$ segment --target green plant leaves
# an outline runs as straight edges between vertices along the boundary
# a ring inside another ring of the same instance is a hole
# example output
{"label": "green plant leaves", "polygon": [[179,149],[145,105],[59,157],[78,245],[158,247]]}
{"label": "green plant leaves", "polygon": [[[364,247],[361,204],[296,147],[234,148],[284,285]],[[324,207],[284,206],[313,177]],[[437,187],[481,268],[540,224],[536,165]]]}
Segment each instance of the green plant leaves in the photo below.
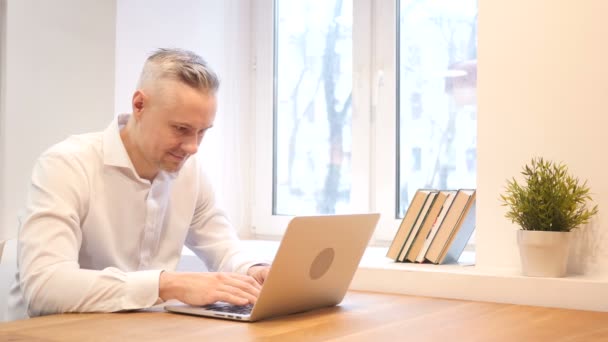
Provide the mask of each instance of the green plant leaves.
{"label": "green plant leaves", "polygon": [[581,184],[580,180],[570,175],[566,165],[562,163],[558,164],[541,158],[533,158],[529,165],[524,165],[522,173],[525,182],[521,184],[514,178],[507,180],[504,194],[500,194],[502,205],[510,208],[505,216],[525,230],[560,231],[569,231],[589,222],[590,218],[598,212],[597,204],[590,209],[586,207],[587,202],[593,202],[586,180]]}

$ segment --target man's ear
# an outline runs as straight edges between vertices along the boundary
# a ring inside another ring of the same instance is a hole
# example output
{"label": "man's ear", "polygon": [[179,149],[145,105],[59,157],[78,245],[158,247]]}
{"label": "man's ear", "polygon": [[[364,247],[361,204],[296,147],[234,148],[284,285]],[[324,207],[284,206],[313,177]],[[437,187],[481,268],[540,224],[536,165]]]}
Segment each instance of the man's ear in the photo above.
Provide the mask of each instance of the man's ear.
{"label": "man's ear", "polygon": [[140,90],[138,88],[133,95],[132,100],[132,106],[133,116],[138,120],[140,119],[144,109],[147,99],[146,95]]}

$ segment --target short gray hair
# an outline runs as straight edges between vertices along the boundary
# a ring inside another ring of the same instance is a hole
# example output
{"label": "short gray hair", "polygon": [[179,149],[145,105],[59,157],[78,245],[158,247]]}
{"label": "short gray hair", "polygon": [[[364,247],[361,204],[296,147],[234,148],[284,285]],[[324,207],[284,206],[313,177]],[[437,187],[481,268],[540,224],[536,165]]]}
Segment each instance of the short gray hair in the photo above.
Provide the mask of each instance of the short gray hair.
{"label": "short gray hair", "polygon": [[205,91],[216,92],[219,87],[219,80],[217,74],[211,69],[203,58],[191,51],[180,49],[171,49],[163,48],[157,50],[148,57],[142,70],[138,84],[138,88],[144,87],[150,82],[154,83],[159,80],[163,79],[167,79],[179,81],[193,88]]}

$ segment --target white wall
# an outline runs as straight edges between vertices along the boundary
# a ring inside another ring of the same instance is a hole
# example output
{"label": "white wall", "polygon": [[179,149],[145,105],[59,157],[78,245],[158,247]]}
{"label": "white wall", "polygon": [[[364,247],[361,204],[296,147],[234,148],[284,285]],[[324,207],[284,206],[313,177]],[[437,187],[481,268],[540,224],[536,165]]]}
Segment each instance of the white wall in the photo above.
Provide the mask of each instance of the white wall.
{"label": "white wall", "polygon": [[0,237],[12,237],[16,234],[17,214],[24,205],[27,186],[33,164],[39,154],[51,145],[72,134],[104,129],[113,117],[114,95],[115,18],[116,8],[115,1],[80,0],[6,0],[5,44],[6,51],[0,60],[3,64],[1,85],[4,95],[0,115],[3,134],[0,134],[0,178]]}
{"label": "white wall", "polygon": [[608,29],[605,18],[608,11],[608,2],[603,0],[575,1],[542,1],[514,0],[510,1],[480,1],[479,29],[478,130],[478,202],[477,261],[480,267],[519,267],[514,225],[504,218],[505,208],[500,206],[499,195],[504,189],[506,179],[518,174],[523,164],[529,161],[532,156],[541,156],[566,163],[575,175],[588,181],[600,210],[599,216],[575,241],[571,271],[597,276],[608,275],[608,214],[608,178],[605,171],[608,166],[608,154],[604,148],[608,120],[606,99],[608,99],[608,48],[606,44]]}
{"label": "white wall", "polygon": [[[167,6],[165,1],[123,0],[114,1],[76,0],[6,0],[6,47],[0,53],[0,149],[1,237],[14,233],[16,213],[24,203],[26,185],[34,160],[46,147],[70,134],[104,128],[115,112],[129,111],[129,100],[144,58],[155,48],[169,46],[191,49],[203,55],[223,79],[217,125],[204,143],[202,152],[212,163],[210,172],[222,201],[240,229],[249,221],[242,198],[250,198],[246,174],[251,174],[250,159],[236,151],[238,146],[222,151],[205,147],[244,137],[241,147],[250,143],[246,128],[252,127],[250,87],[249,2],[181,0],[178,5]],[[608,165],[608,154],[603,151],[603,138],[608,122],[605,100],[608,90],[608,50],[604,43],[608,28],[603,22],[608,5],[605,1],[567,2],[514,0],[508,2],[480,0],[478,106],[478,197],[477,263],[481,267],[519,267],[514,226],[506,219],[498,198],[508,178],[518,174],[522,165],[535,155],[566,162],[577,176],[588,180],[601,213],[576,239],[570,271],[608,277],[608,238],[607,234],[608,182],[604,170]]]}
{"label": "white wall", "polygon": [[[0,48],[0,128],[0,238],[13,236],[16,232],[16,218],[24,203],[31,169],[38,155],[46,148],[72,134],[103,129],[117,112],[130,112],[130,99],[143,62],[149,53],[158,47],[181,47],[201,53],[218,73],[222,81],[217,123],[203,144],[202,152],[209,161],[208,172],[213,180],[220,200],[235,224],[246,234],[248,230],[245,223],[249,221],[245,199],[249,198],[248,176],[250,159],[237,151],[250,145],[245,129],[250,126],[249,105],[249,79],[250,59],[248,2],[182,0],[177,4],[159,0],[150,1],[132,0],[105,1],[85,0],[0,0],[6,3],[6,20],[2,20],[6,48]],[[231,141],[242,141],[241,145],[225,144]],[[209,146],[225,146],[220,150]]]}
{"label": "white wall", "polygon": [[4,161],[4,157],[5,125],[6,89],[6,7],[6,0],[0,0],[0,240],[5,236],[4,223],[5,201],[4,196],[5,192],[4,183],[5,166]]}
{"label": "white wall", "polygon": [[249,153],[241,153],[242,149],[249,148],[251,123],[249,94],[251,61],[249,27],[249,1],[231,0],[222,1],[208,0],[182,0],[175,2],[160,0],[117,0],[116,78],[115,112],[131,112],[130,101],[142,66],[148,55],[156,49],[163,47],[176,47],[191,50],[201,55],[219,75],[221,82],[219,97],[218,113],[214,127],[206,136],[199,151],[206,163],[206,170],[214,185],[220,206],[227,211],[233,223],[240,231],[242,237],[249,233],[250,214],[247,207],[250,192],[248,178],[251,173]]}

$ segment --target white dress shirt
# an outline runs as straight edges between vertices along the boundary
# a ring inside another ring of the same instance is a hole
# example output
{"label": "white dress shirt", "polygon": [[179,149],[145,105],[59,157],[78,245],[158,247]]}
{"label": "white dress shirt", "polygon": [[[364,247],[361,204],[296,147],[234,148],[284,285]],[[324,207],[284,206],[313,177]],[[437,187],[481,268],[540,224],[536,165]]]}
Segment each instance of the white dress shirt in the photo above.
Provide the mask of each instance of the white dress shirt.
{"label": "white dress shirt", "polygon": [[159,298],[159,277],[161,270],[174,270],[179,262],[184,244],[199,256],[211,271],[237,272],[245,274],[255,260],[241,251],[236,233],[223,213],[216,208],[212,188],[203,173],[200,161],[191,155],[178,173],[160,172],[152,182],[138,177],[118,132],[128,120],[129,115],[121,115],[103,132],[73,136],[47,150],[38,160],[33,171],[25,213],[18,237],[19,270],[9,296],[9,319],[67,312],[110,312],[151,307]]}

